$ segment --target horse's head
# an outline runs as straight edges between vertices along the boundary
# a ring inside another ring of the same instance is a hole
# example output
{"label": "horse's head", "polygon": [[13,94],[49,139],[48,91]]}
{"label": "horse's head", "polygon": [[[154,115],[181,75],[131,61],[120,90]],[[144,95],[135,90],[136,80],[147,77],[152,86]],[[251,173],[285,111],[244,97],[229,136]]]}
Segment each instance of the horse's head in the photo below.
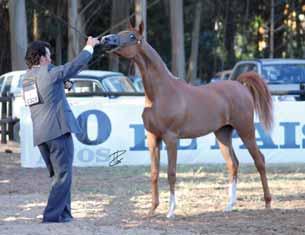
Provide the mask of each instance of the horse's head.
{"label": "horse's head", "polygon": [[142,21],[139,26],[139,30],[135,29],[129,22],[128,29],[129,30],[122,31],[117,34],[110,34],[103,37],[101,41],[102,46],[104,47],[106,51],[111,52],[123,57],[131,59],[132,58],[137,54],[142,42],[143,38],[144,25]]}

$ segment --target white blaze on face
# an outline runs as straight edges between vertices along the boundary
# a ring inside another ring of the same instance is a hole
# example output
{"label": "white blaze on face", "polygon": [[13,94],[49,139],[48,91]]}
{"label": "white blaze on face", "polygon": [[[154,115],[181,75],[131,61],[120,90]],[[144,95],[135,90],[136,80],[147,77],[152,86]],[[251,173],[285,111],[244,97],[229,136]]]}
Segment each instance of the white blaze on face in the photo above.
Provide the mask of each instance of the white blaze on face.
{"label": "white blaze on face", "polygon": [[232,211],[233,207],[235,204],[237,197],[237,192],[236,194],[237,188],[237,179],[238,178],[234,177],[230,185],[229,186],[229,198],[227,206],[226,205],[225,211]]}
{"label": "white blaze on face", "polygon": [[174,212],[176,205],[176,201],[175,194],[171,193],[170,192],[169,205],[169,210],[167,216],[167,218],[173,218],[174,216]]}

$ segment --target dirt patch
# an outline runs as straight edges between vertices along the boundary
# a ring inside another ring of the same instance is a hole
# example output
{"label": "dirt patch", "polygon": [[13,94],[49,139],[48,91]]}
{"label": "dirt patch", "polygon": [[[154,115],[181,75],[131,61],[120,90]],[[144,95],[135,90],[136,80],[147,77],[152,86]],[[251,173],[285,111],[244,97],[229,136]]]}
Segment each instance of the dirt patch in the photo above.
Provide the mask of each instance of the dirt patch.
{"label": "dirt patch", "polygon": [[20,159],[17,147],[13,153],[0,153],[0,235],[25,234],[33,235],[48,234],[128,234],[152,235],[157,234],[256,234],[305,234],[305,164],[268,165],[268,172],[269,183],[273,198],[273,210],[264,210],[263,194],[258,174],[252,165],[241,165],[238,187],[238,199],[235,211],[228,213],[223,212],[227,199],[227,172],[224,165],[187,166],[183,165],[178,166],[177,183],[177,201],[176,218],[170,220],[165,217],[168,207],[168,186],[166,176],[166,169],[162,168],[160,176],[160,204],[155,217],[147,218],[146,215],[150,205],[150,192],[149,167],[132,167],[122,166],[111,168],[107,167],[91,168],[74,168],[73,196],[72,211],[75,219],[72,223],[64,224],[40,224],[42,211],[46,203],[49,187],[51,182],[46,169],[26,169],[20,167]]}

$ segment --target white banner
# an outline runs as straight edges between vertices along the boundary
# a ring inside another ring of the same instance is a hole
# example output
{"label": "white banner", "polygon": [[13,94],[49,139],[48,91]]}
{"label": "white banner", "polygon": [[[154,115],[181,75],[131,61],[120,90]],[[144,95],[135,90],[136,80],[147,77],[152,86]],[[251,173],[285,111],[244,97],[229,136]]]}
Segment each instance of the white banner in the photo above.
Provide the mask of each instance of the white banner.
{"label": "white banner", "polygon": [[[73,112],[78,120],[83,130],[83,134],[78,136],[73,135],[75,152],[74,157],[74,166],[106,166],[117,163],[121,165],[146,165],[150,164],[149,152],[147,146],[144,128],[141,116],[142,114],[144,101],[143,97],[121,98],[110,99],[102,97],[95,97],[93,98],[73,98],[69,99]],[[274,102],[274,108],[275,124],[271,137],[264,132],[260,124],[256,123],[256,133],[257,143],[265,156],[267,162],[281,163],[288,162],[305,162],[305,102]],[[223,163],[224,161],[218,148],[213,133],[206,136],[194,139],[184,139],[179,141],[178,152],[178,163],[188,164],[207,163]],[[39,167],[45,166],[38,149],[33,147],[31,119],[28,108],[22,108],[21,113],[21,163],[23,167]],[[233,143],[236,154],[240,162],[246,163],[253,162],[251,157],[236,134],[233,137]],[[167,164],[167,156],[165,145],[162,143],[161,158],[161,164]],[[118,157],[117,151],[122,155]]]}

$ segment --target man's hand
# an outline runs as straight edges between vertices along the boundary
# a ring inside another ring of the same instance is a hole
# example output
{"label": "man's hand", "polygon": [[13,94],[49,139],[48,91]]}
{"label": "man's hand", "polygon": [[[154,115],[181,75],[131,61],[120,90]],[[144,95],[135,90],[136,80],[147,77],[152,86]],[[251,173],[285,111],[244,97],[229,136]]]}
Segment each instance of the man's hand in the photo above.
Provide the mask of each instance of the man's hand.
{"label": "man's hand", "polygon": [[100,40],[99,42],[98,38],[94,38],[91,36],[89,36],[87,40],[86,46],[87,45],[94,47],[93,48],[98,44],[100,44]]}

